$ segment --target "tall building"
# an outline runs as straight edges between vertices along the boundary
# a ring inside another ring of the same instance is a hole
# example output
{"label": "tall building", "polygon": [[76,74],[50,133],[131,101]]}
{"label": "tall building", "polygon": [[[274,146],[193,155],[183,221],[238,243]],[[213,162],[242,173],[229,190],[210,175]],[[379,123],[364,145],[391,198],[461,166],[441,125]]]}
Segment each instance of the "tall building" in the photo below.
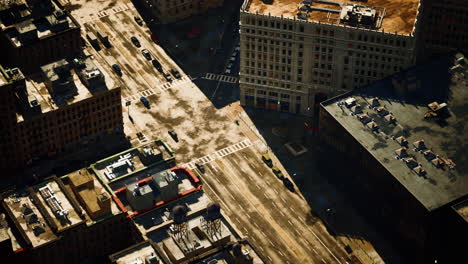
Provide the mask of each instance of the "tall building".
{"label": "tall building", "polygon": [[331,180],[342,186],[355,200],[355,205],[363,211],[379,227],[381,232],[398,241],[396,245],[408,250],[406,256],[415,257],[410,263],[460,263],[468,257],[463,242],[468,233],[468,173],[466,149],[467,139],[466,124],[468,119],[467,92],[465,82],[468,71],[468,61],[461,53],[454,56],[440,57],[428,64],[414,67],[366,87],[352,91],[324,102],[320,110],[319,135],[321,145],[320,164]]}
{"label": "tall building", "polygon": [[317,0],[277,0],[273,1],[245,0],[241,8],[240,25],[241,62],[240,67],[240,100],[242,105],[313,116],[314,109],[324,98],[332,96],[344,91],[359,87],[395,73],[411,65],[414,61],[415,39],[414,35],[418,14],[419,0],[398,0],[394,1],[376,0],[353,2],[342,0],[323,1]]}
{"label": "tall building", "polygon": [[444,55],[454,51],[460,51],[468,55],[468,1],[464,0],[421,0],[421,22],[418,26],[418,31],[417,35],[418,43],[418,61],[424,61],[432,57]]}
{"label": "tall building", "polygon": [[83,261],[103,261],[106,255],[129,246],[133,241],[131,237],[131,224],[125,213],[120,210],[111,194],[104,187],[95,176],[84,168],[61,178],[51,177],[29,188],[8,191],[2,194],[3,199],[2,203],[14,231],[17,235],[21,248],[8,257],[18,263],[83,263]]}
{"label": "tall building", "polygon": [[165,24],[172,23],[188,18],[188,17],[206,12],[208,9],[213,8],[222,7],[224,0],[183,0],[179,1],[167,0],[151,0],[149,1],[142,1],[156,17],[160,23]]}
{"label": "tall building", "polygon": [[121,88],[107,88],[105,84],[86,87],[81,83],[77,73],[86,75],[85,69],[73,69],[65,60],[43,66],[43,81],[27,79],[18,68],[5,69],[0,66],[0,124],[0,168],[18,168],[42,158],[71,153],[96,140],[110,134],[123,134],[123,123],[121,105]]}
{"label": "tall building", "polygon": [[10,1],[10,4],[4,4],[0,5],[0,45],[2,48],[2,55],[0,59],[0,63],[5,66],[18,67],[25,71],[34,71],[40,66],[61,58],[69,57],[79,52],[82,46],[82,41],[80,35],[80,27],[77,21],[70,15],[58,7],[56,3],[51,0],[35,1],[30,0],[26,1]]}

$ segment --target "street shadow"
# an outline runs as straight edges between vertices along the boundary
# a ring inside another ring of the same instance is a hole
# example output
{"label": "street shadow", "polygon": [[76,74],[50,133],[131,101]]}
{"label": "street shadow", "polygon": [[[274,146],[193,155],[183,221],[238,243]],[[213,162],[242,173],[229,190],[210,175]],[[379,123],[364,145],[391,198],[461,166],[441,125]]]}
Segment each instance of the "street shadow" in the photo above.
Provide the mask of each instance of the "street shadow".
{"label": "street shadow", "polygon": [[[219,82],[220,77],[238,79],[239,65],[239,58],[231,65],[230,73],[226,71],[229,60],[238,41],[239,11],[243,0],[224,1],[223,6],[219,8],[209,9],[206,13],[194,16],[169,24],[161,24],[143,1],[132,1],[143,20],[157,40],[157,44],[161,46],[172,60],[188,75],[193,78],[200,89],[212,102],[215,107],[219,109],[239,99],[238,82]],[[208,78],[208,73],[219,76]]]}
{"label": "street shadow", "polygon": [[[349,193],[345,192],[348,185],[342,182],[332,180],[336,173],[329,170],[320,170],[320,161],[317,157],[322,154],[318,151],[318,140],[317,135],[310,125],[315,126],[314,118],[253,108],[244,107],[247,115],[253,122],[259,133],[283,166],[293,180],[298,190],[304,197],[310,207],[310,212],[306,219],[307,225],[312,226],[321,221],[332,236],[350,238],[356,240],[369,241],[385,263],[406,263],[401,252],[390,246],[387,240],[375,232],[374,226],[368,223],[368,219],[349,201],[356,201]],[[292,142],[307,147],[307,152],[295,157],[284,145]],[[351,254],[355,250],[352,245],[342,244],[343,249]]]}

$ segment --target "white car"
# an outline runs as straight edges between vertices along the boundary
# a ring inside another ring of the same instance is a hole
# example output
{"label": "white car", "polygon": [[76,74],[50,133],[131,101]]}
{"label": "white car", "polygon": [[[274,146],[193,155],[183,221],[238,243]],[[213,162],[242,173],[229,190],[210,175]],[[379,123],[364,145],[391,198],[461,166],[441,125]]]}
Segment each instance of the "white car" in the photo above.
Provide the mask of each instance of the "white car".
{"label": "white car", "polygon": [[237,55],[237,51],[234,51],[232,55],[232,57],[236,57]]}
{"label": "white car", "polygon": [[235,49],[236,52],[239,52],[240,51],[240,47],[238,45]]}
{"label": "white car", "polygon": [[227,69],[231,69],[233,65],[234,64],[230,63],[227,65]]}
{"label": "white car", "polygon": [[235,62],[236,61],[236,57],[234,56],[232,56],[229,61],[231,62]]}
{"label": "white car", "polygon": [[230,74],[231,72],[231,70],[230,69],[226,69],[225,72],[225,74]]}

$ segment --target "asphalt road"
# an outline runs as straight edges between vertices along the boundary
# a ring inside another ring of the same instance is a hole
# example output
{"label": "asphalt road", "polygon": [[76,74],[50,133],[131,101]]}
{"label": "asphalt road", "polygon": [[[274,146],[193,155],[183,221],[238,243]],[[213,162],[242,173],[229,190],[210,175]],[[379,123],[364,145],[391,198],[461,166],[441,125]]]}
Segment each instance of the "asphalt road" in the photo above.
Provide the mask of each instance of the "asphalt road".
{"label": "asphalt road", "polygon": [[209,163],[206,166],[206,172],[202,175],[202,179],[206,186],[205,191],[214,199],[221,203],[225,212],[238,228],[242,232],[260,249],[262,254],[273,263],[345,263],[350,260],[347,254],[329,234],[319,219],[311,215],[309,206],[302,196],[287,190],[283,184],[260,159],[259,154],[253,147],[249,147]]}
{"label": "asphalt road", "polygon": [[[236,95],[233,91],[238,89],[234,84],[219,82],[218,90],[214,85],[213,95],[205,94],[187,78],[176,86],[170,86],[141,54],[141,49],[145,48],[161,62],[165,71],[174,68],[183,72],[164,50],[150,40],[149,28],[138,26],[134,21],[135,10],[131,8],[126,10],[88,21],[84,27],[84,36],[87,31],[103,30],[109,35],[113,48],[97,51],[88,46],[88,50],[101,65],[107,65],[105,71],[111,72],[112,78],[123,87],[123,100],[133,99],[130,109],[133,122],[124,114],[125,133],[135,139],[137,132],[143,133],[146,139],[163,138],[175,150],[177,163],[182,164],[242,141],[246,139],[246,134],[227,116],[225,111],[214,106],[210,98],[215,100],[234,99]],[[345,263],[350,260],[339,243],[329,234],[321,222],[310,214],[310,207],[301,195],[289,192],[283,185],[261,161],[259,152],[254,147],[250,147],[209,163],[203,179],[209,188],[205,189],[212,198],[217,197],[232,220],[272,263]],[[124,73],[122,77],[112,74],[110,66],[115,63],[120,64]],[[151,104],[150,109],[144,108],[138,100],[142,93],[146,94]],[[167,130],[174,130],[178,133],[180,141],[176,144],[167,134]],[[142,44],[142,48],[135,47],[130,40],[130,36],[136,36]],[[141,144],[141,140],[133,140],[133,144]],[[217,85],[217,81],[203,80]],[[207,89],[213,89],[210,83]],[[128,110],[123,106],[123,112]]]}

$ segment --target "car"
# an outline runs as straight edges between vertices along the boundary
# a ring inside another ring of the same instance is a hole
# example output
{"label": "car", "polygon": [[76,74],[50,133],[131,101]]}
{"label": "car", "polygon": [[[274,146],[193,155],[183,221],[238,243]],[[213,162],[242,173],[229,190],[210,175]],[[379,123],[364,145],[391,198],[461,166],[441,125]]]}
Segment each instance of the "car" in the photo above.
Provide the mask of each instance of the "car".
{"label": "car", "polygon": [[175,78],[180,79],[181,79],[181,75],[180,75],[179,71],[172,69],[170,71]]}
{"label": "car", "polygon": [[229,63],[226,68],[229,69],[231,69],[233,65],[232,63]]}
{"label": "car", "polygon": [[279,168],[275,166],[273,166],[272,169],[273,173],[280,179],[283,179],[284,177],[284,176]]}
{"label": "car", "polygon": [[205,173],[205,169],[203,165],[198,163],[195,163],[196,168],[199,170],[200,170],[200,172],[204,174]]}
{"label": "car", "polygon": [[226,74],[230,74],[231,73],[231,69],[226,69],[224,73]]}
{"label": "car", "polygon": [[112,67],[114,71],[115,71],[117,75],[122,76],[123,74],[121,69],[119,65],[117,64],[113,64]]}
{"label": "car", "polygon": [[161,73],[163,73],[163,70],[161,64],[155,59],[153,59],[152,62],[153,66]]}
{"label": "car", "polygon": [[237,51],[234,51],[232,55],[232,57],[236,57],[237,55]]}
{"label": "car", "polygon": [[170,74],[163,72],[163,75],[165,79],[169,82],[172,82],[173,80]]}
{"label": "car", "polygon": [[285,176],[283,179],[283,183],[287,189],[288,189],[292,192],[294,192],[295,191],[293,183],[287,178]]}
{"label": "car", "polygon": [[141,52],[144,57],[148,60],[152,60],[152,59],[151,55],[147,49],[143,49]]}
{"label": "car", "polygon": [[273,168],[273,163],[271,159],[268,154],[263,154],[262,157],[262,159],[267,166],[271,168],[272,166]]}
{"label": "car", "polygon": [[140,46],[141,48],[141,45],[138,39],[134,36],[132,36],[131,39],[132,42],[135,46],[139,48]]}
{"label": "car", "polygon": [[175,142],[178,142],[179,141],[178,136],[176,132],[172,130],[169,130],[168,133]]}
{"label": "car", "polygon": [[143,22],[141,18],[136,16],[134,16],[134,19],[137,24],[141,26],[143,26]]}
{"label": "car", "polygon": [[230,60],[228,61],[233,62],[237,61],[236,60],[236,57],[235,56],[231,56]]}
{"label": "car", "polygon": [[235,51],[238,52],[240,51],[240,47],[238,46],[236,46]]}
{"label": "car", "polygon": [[150,104],[147,98],[143,96],[142,97],[141,95],[140,100],[143,104],[145,107],[149,109],[150,108]]}

